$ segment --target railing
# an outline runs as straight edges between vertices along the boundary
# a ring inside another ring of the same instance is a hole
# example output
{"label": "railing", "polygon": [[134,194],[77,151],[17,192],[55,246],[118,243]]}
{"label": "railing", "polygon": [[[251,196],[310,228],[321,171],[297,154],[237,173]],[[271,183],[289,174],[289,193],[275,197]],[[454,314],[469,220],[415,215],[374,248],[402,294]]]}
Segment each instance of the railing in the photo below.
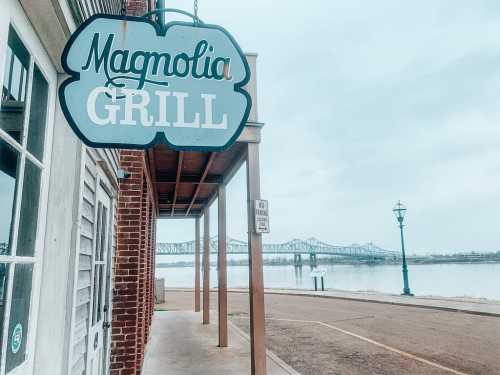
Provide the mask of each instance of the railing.
{"label": "railing", "polygon": [[[400,256],[400,253],[383,249],[371,243],[360,245],[355,244],[348,246],[341,246],[331,245],[320,241],[314,238],[306,240],[295,239],[282,244],[263,244],[263,253],[268,254],[313,254],[363,258],[368,257],[396,258]],[[177,243],[157,243],[157,254],[162,255],[187,255],[194,254],[195,250],[195,241]],[[248,246],[246,242],[230,238],[227,238],[227,254],[244,254],[248,253]],[[218,237],[213,237],[210,241],[210,249],[211,253],[217,253],[218,245]]]}
{"label": "railing", "polygon": [[118,15],[122,14],[124,4],[124,0],[68,0],[68,3],[72,11],[74,19],[77,24],[81,24],[85,20],[94,14],[101,13],[111,14]]}

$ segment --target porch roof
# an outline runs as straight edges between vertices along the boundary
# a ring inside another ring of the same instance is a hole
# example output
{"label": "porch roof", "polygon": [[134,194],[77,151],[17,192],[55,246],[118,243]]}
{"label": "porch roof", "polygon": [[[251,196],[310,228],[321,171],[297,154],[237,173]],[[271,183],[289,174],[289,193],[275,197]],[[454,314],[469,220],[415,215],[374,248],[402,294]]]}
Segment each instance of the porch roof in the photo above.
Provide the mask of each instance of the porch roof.
{"label": "porch roof", "polygon": [[249,122],[235,144],[225,151],[221,152],[206,152],[176,151],[163,144],[157,145],[147,151],[147,159],[154,189],[158,217],[165,218],[191,218],[201,216],[204,209],[214,201],[217,195],[217,188],[219,184],[227,184],[245,161],[246,153],[246,144],[250,142],[260,142],[260,131],[263,125],[262,123],[253,123]]}

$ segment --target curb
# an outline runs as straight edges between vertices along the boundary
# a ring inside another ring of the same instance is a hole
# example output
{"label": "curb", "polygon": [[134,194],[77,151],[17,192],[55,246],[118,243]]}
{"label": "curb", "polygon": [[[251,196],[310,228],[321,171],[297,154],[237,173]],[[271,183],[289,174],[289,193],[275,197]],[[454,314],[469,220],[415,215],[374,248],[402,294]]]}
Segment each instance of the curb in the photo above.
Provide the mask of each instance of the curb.
{"label": "curb", "polygon": [[[350,301],[383,304],[408,307],[437,310],[483,316],[494,317],[500,317],[500,313],[482,311],[450,307],[419,304],[414,304],[402,302],[388,301],[364,298],[349,297],[328,295],[317,295],[305,293],[288,293],[279,291],[265,290],[264,294],[287,296],[294,296],[318,298],[343,300]],[[175,289],[177,288],[170,288],[165,291],[190,292],[194,290],[183,288]],[[230,289],[227,293],[249,293],[245,290],[240,290]],[[213,291],[217,290],[215,287]]]}
{"label": "curb", "polygon": [[[414,304],[401,302],[389,301],[383,301],[379,300],[362,298],[350,297],[335,296],[327,295],[315,295],[304,293],[288,293],[280,292],[268,291],[264,293],[267,294],[289,296],[294,296],[309,297],[331,299],[335,299],[351,301],[373,303],[384,304],[408,307],[413,307],[417,308],[438,310],[450,312],[464,313],[467,314],[484,316],[495,317],[500,317],[500,313],[496,313],[481,311],[464,309],[449,307],[441,306],[437,306],[418,304]],[[245,293],[242,291],[231,291],[237,293]]]}

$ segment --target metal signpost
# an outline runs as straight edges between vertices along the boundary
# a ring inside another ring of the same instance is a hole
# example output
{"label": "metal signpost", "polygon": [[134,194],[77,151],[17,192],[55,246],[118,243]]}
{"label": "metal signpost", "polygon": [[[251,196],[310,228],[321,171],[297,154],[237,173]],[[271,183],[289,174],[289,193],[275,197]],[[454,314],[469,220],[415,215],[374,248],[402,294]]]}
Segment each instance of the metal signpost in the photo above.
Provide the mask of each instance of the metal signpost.
{"label": "metal signpost", "polygon": [[393,209],[393,213],[394,213],[398,222],[400,230],[401,241],[402,255],[402,263],[403,285],[403,291],[402,295],[409,296],[413,296],[410,290],[408,278],[408,270],[405,252],[403,229],[404,226],[403,223],[406,211],[406,207],[399,201],[398,202]]}
{"label": "metal signpost", "polygon": [[324,291],[324,278],[326,274],[326,270],[322,269],[313,269],[315,270],[311,271],[311,277],[313,277],[314,281],[315,292],[316,291],[318,291],[317,281],[318,277],[321,279],[321,290]]}
{"label": "metal signpost", "polygon": [[177,150],[210,151],[222,151],[231,146],[242,131],[250,113],[251,97],[242,87],[250,80],[250,70],[245,56],[234,38],[221,26],[204,24],[196,18],[196,22],[169,22],[164,27],[146,18],[105,15],[94,15],[84,22],[71,37],[63,51],[62,64],[65,70],[71,77],[64,81],[59,90],[60,103],[67,121],[82,141],[92,147],[138,148],[144,149],[162,141]]}

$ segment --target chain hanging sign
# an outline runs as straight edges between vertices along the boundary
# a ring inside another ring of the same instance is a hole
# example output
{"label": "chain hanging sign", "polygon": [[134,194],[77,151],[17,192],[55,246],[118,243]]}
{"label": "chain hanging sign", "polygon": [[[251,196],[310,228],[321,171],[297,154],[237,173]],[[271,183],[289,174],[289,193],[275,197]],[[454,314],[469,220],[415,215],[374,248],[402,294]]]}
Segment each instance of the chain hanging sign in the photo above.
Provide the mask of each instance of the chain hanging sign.
{"label": "chain hanging sign", "polygon": [[95,15],[86,20],[72,35],[63,52],[62,59],[63,68],[71,76],[60,86],[59,98],[66,119],[82,141],[91,147],[147,148],[156,143],[164,142],[178,150],[220,151],[229,147],[242,131],[250,113],[251,98],[244,88],[250,78],[250,71],[246,58],[234,38],[223,27],[201,23],[170,22],[164,28],[146,18],[105,15]]}

